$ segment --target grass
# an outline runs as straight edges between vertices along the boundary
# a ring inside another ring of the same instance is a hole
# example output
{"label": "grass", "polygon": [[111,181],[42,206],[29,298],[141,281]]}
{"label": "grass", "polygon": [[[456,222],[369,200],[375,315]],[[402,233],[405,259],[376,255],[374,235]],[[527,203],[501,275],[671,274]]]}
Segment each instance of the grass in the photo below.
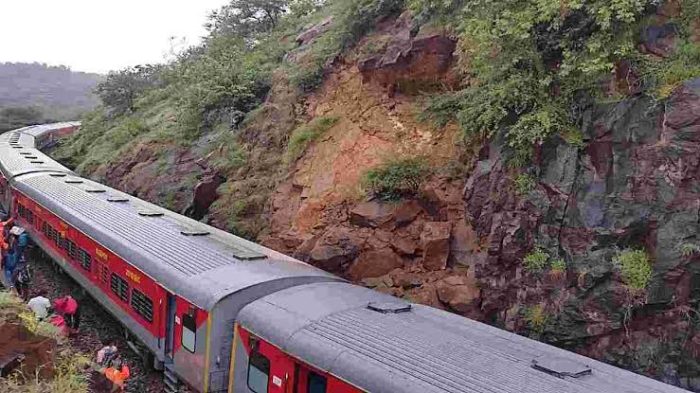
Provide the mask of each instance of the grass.
{"label": "grass", "polygon": [[653,272],[651,262],[646,252],[642,250],[627,249],[622,251],[614,258],[613,263],[619,270],[621,274],[623,282],[630,288],[636,290],[642,290],[646,289],[651,280]]}
{"label": "grass", "polygon": [[370,196],[374,196],[384,200],[398,200],[402,198],[416,195],[420,187],[431,172],[425,160],[419,157],[410,157],[412,158],[392,159],[380,165],[365,172],[363,176],[362,183],[364,188]]}
{"label": "grass", "polygon": [[317,140],[322,135],[331,128],[338,122],[339,118],[330,116],[321,116],[323,117],[318,117],[299,127],[293,131],[288,144],[286,156],[285,158],[287,162],[294,162],[302,156],[310,144]]}
{"label": "grass", "polygon": [[543,270],[547,265],[548,259],[549,261],[549,256],[547,252],[537,246],[533,251],[526,255],[523,261],[523,265],[526,270],[531,272]]}
{"label": "grass", "polygon": [[566,262],[563,259],[559,258],[561,259],[556,259],[552,261],[550,265],[551,273],[557,276],[561,276],[562,275],[566,272],[567,268]]}

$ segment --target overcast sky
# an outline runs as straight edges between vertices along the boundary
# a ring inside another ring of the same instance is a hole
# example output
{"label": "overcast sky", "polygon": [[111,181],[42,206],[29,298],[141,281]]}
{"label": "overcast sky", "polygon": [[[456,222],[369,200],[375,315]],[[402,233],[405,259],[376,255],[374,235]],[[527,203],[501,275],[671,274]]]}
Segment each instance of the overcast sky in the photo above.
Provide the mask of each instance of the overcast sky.
{"label": "overcast sky", "polygon": [[0,0],[0,62],[42,62],[54,65],[66,65],[74,70],[104,73],[136,64],[163,62],[170,50],[170,37],[184,38],[190,44],[196,44],[205,33],[203,26],[210,11],[217,9],[228,2],[227,0]]}

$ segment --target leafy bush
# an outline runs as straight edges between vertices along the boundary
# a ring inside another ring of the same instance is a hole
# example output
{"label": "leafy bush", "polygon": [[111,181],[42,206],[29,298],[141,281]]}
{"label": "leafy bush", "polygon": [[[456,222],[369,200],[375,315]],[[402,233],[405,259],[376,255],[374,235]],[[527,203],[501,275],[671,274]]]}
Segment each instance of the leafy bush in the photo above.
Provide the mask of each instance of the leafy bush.
{"label": "leafy bush", "polygon": [[430,171],[427,164],[423,158],[404,158],[398,159],[390,160],[375,168],[368,170],[363,176],[363,185],[365,189],[373,195],[384,200],[397,200],[409,196],[415,195],[426,178]]}
{"label": "leafy bush", "polygon": [[525,319],[528,324],[529,328],[537,334],[541,334],[544,330],[547,324],[549,317],[543,305],[539,304],[528,308],[525,312]]}
{"label": "leafy bush", "polygon": [[525,256],[523,260],[523,265],[526,270],[531,272],[543,270],[547,265],[548,259],[549,261],[549,256],[547,252],[537,246],[532,252]]}
{"label": "leafy bush", "polygon": [[528,157],[534,145],[540,144],[552,134],[574,128],[578,115],[569,110],[580,97],[595,94],[598,88],[597,82],[608,76],[618,60],[629,57],[634,50],[637,23],[645,14],[647,8],[656,4],[656,0],[592,0],[587,2],[555,0],[532,1],[512,0],[504,1],[458,0],[453,1],[413,0],[411,6],[434,18],[452,20],[452,26],[460,32],[460,48],[463,58],[468,59],[462,71],[468,74],[471,83],[461,91],[435,98],[427,107],[428,117],[444,124],[452,118],[458,121],[466,136],[490,137],[497,133],[505,135],[509,147],[517,151],[520,158]]}
{"label": "leafy bush", "polygon": [[308,123],[300,127],[293,131],[288,144],[286,158],[287,162],[291,162],[295,161],[301,157],[311,143],[319,138],[324,133],[335,125],[339,119],[336,117],[323,116],[314,119]]}
{"label": "leafy bush", "polygon": [[621,252],[614,258],[613,262],[621,272],[622,278],[626,285],[631,288],[637,290],[642,290],[647,287],[652,277],[652,266],[649,258],[646,252],[641,250],[636,250],[628,249]]}
{"label": "leafy bush", "polygon": [[525,195],[534,190],[537,184],[535,179],[531,176],[527,174],[519,174],[514,180],[515,187],[516,191],[519,195]]}

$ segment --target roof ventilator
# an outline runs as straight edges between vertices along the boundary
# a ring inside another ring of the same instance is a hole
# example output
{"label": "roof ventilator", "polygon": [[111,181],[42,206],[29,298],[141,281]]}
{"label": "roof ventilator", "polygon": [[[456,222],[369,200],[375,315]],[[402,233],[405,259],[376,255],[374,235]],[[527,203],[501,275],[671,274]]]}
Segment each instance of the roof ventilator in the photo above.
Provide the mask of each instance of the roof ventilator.
{"label": "roof ventilator", "polygon": [[29,156],[33,154],[34,153],[23,151],[25,152],[19,152],[20,155],[25,156]]}
{"label": "roof ventilator", "polygon": [[88,193],[105,193],[106,191],[105,189],[93,188],[89,188],[84,190]]}
{"label": "roof ventilator", "polygon": [[227,247],[232,253],[233,257],[234,257],[240,260],[249,261],[256,260],[267,259],[267,255],[264,254],[245,247],[233,245],[228,244]]}
{"label": "roof ventilator", "polygon": [[108,203],[109,202],[118,203],[124,203],[129,201],[129,199],[124,197],[116,196],[111,196],[107,198]]}
{"label": "roof ventilator", "polygon": [[410,312],[412,308],[411,304],[403,302],[372,302],[368,304],[367,308],[373,311],[385,314],[397,314],[401,313]]}
{"label": "roof ventilator", "polygon": [[31,160],[30,163],[33,164],[44,164],[44,161],[36,160]]}
{"label": "roof ventilator", "polygon": [[84,183],[84,181],[80,179],[68,179],[64,181],[66,182],[64,183],[69,184],[80,184]]}
{"label": "roof ventilator", "polygon": [[138,213],[140,216],[149,217],[161,217],[165,214],[163,213],[158,211],[152,210],[147,210],[143,209],[145,210],[139,210]]}
{"label": "roof ventilator", "polygon": [[53,173],[48,176],[59,178],[65,177],[68,176],[64,173]]}
{"label": "roof ventilator", "polygon": [[557,357],[551,358],[532,359],[532,368],[563,379],[564,377],[577,378],[592,374],[592,369],[588,366],[568,359]]}
{"label": "roof ventilator", "polygon": [[38,159],[38,157],[34,155],[26,155],[25,158],[27,159],[34,160]]}
{"label": "roof ventilator", "polygon": [[192,237],[197,237],[206,236],[210,234],[210,232],[205,230],[191,229],[185,229],[180,232],[182,235]]}

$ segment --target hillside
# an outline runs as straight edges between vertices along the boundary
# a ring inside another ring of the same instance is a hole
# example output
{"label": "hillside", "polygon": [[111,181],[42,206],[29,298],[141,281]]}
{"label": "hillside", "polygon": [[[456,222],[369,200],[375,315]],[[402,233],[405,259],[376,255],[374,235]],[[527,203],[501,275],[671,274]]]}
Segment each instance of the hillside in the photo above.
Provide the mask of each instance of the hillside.
{"label": "hillside", "polygon": [[61,120],[73,120],[80,116],[87,111],[94,109],[99,101],[92,91],[101,79],[100,75],[72,71],[65,67],[55,67],[37,63],[0,63],[0,130],[10,129],[29,124]]}
{"label": "hillside", "polygon": [[572,1],[510,1],[348,0],[310,1],[263,0],[252,5],[235,0],[210,18],[210,37],[166,66],[134,68],[111,74],[99,88],[104,106],[84,117],[82,131],[64,142],[54,156],[82,174],[251,239],[378,290],[474,318],[700,392],[700,318],[700,241],[698,234],[700,110],[700,4],[693,0]]}

